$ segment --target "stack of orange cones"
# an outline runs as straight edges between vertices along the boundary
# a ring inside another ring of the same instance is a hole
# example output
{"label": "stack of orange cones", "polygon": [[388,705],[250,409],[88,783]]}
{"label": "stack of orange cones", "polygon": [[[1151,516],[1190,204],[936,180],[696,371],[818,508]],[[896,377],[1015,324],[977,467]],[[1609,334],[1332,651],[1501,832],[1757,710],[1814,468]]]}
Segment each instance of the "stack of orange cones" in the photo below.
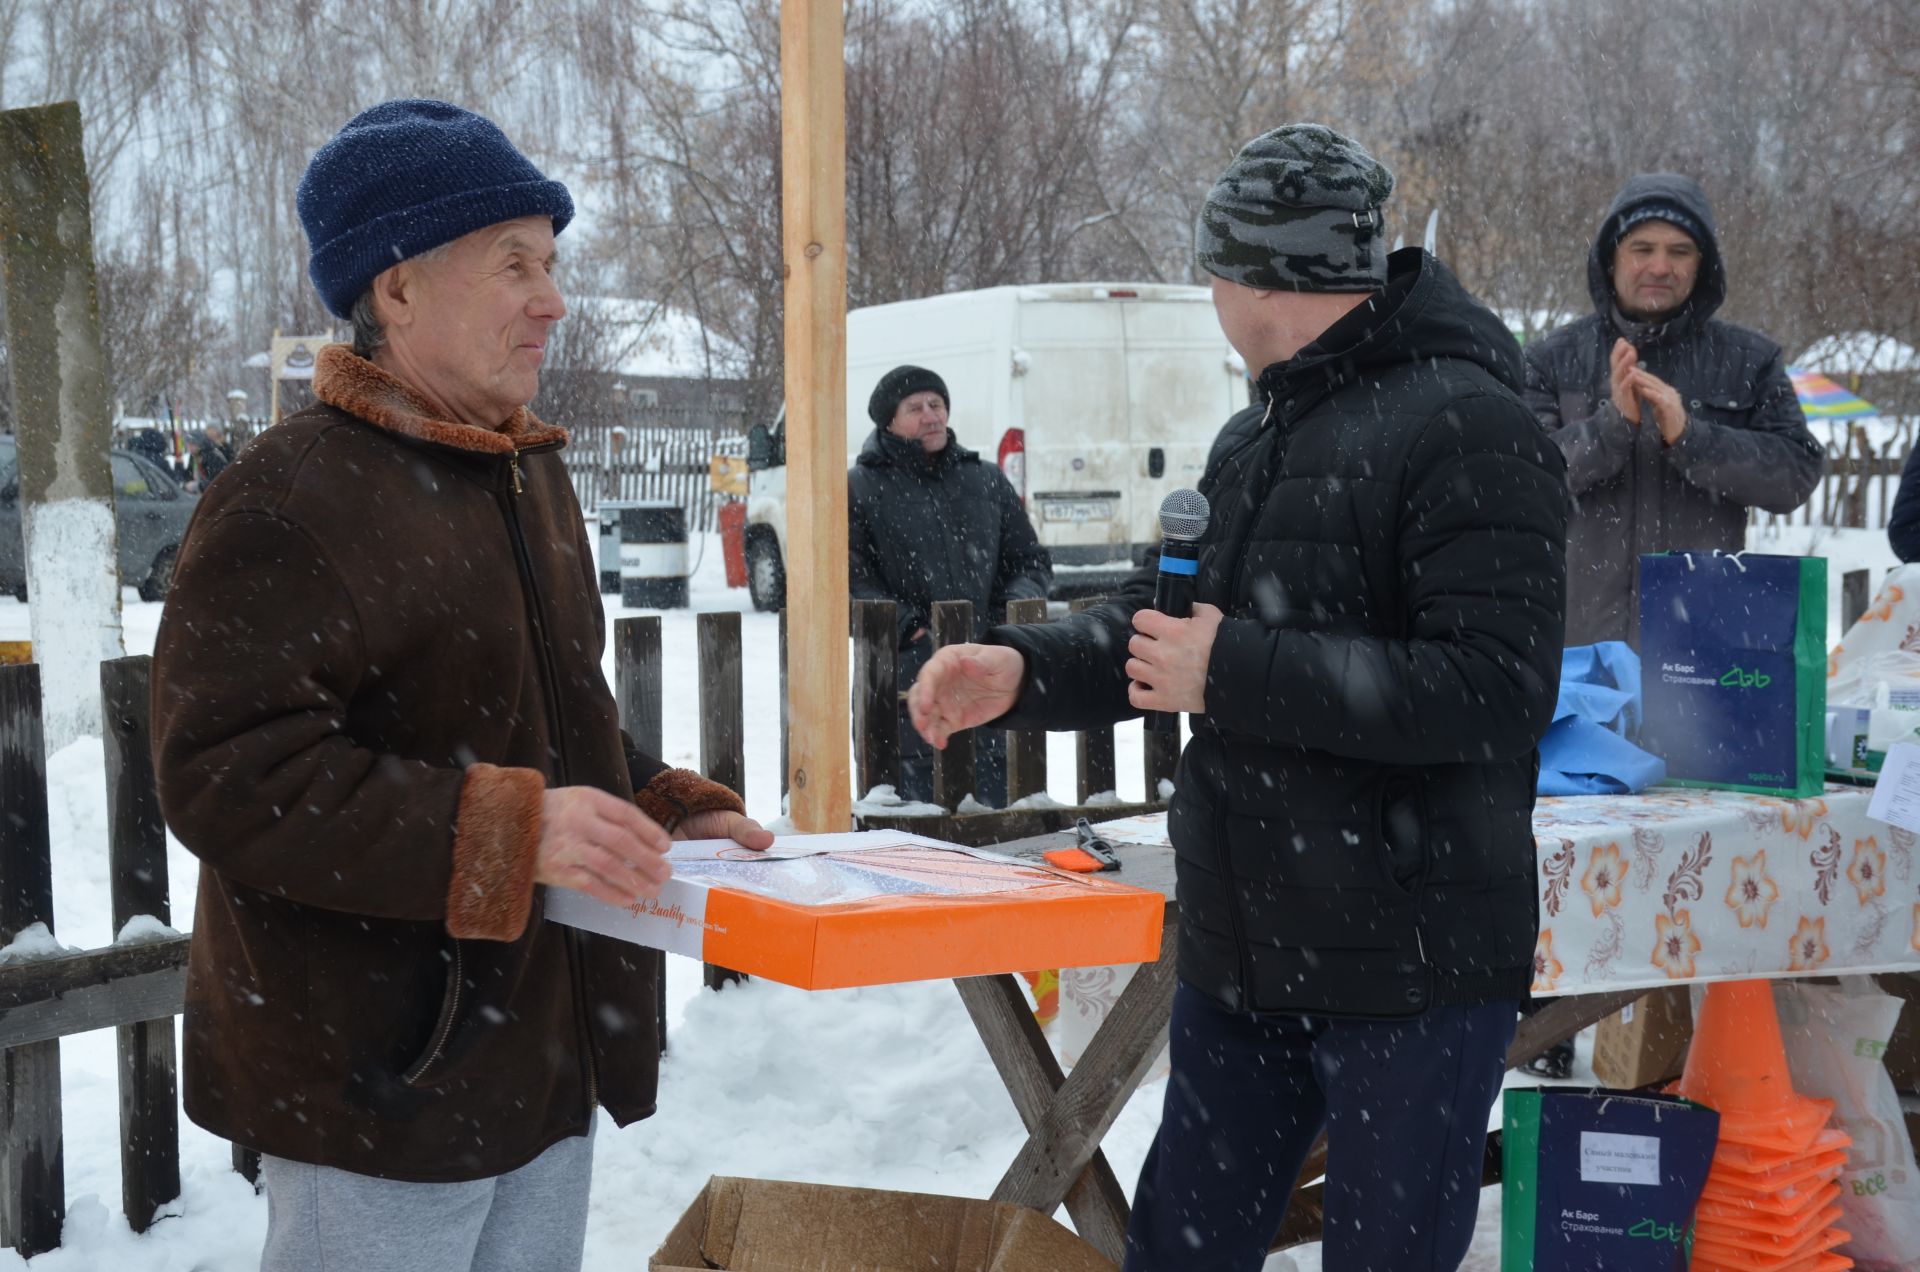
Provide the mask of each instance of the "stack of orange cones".
{"label": "stack of orange cones", "polygon": [[1707,989],[1677,1093],[1720,1112],[1720,1130],[1713,1163],[1696,1212],[1690,1272],[1825,1272],[1853,1267],[1852,1260],[1835,1252],[1851,1235],[1833,1226],[1841,1216],[1839,1179],[1851,1138],[1828,1126],[1834,1103],[1801,1096],[1792,1090],[1771,989],[1764,980],[1711,984]]}

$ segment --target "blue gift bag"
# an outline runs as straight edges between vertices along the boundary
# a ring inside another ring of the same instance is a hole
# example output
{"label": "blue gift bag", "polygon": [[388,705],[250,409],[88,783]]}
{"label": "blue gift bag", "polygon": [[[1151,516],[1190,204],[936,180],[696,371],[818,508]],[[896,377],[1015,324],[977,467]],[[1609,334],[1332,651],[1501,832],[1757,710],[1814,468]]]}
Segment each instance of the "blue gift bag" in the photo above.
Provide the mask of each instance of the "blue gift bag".
{"label": "blue gift bag", "polygon": [[1680,1098],[1563,1088],[1513,1089],[1505,1092],[1502,1149],[1502,1272],[1685,1272],[1692,1245],[1693,1212],[1709,1172],[1718,1134],[1719,1113]]}
{"label": "blue gift bag", "polygon": [[1642,667],[1644,691],[1642,744],[1665,760],[1669,781],[1799,798],[1818,794],[1824,787],[1827,584],[1826,560],[1817,558],[1677,551],[1640,557]]}

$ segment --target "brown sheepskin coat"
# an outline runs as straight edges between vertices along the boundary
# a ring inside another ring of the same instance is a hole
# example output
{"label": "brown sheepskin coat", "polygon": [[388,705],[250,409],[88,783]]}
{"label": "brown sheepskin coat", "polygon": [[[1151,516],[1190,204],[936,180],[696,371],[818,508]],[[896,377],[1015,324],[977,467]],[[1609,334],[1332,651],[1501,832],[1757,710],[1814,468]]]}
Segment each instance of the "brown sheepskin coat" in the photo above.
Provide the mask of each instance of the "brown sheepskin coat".
{"label": "brown sheepskin coat", "polygon": [[604,618],[579,508],[559,454],[567,435],[521,409],[496,432],[439,420],[401,382],[337,345],[319,356],[315,405],[263,433],[209,489],[188,531],[157,640],[153,673],[155,756],[166,822],[201,862],[183,1033],[185,1108],[214,1133],[272,1155],[397,1179],[448,1182],[505,1173],[587,1126],[597,1103],[624,1125],[653,1112],[657,1074],[656,957],[546,921],[533,870],[546,788],[581,784],[631,798],[658,820],[740,802],[726,789],[637,753],[621,732],[601,666]]}

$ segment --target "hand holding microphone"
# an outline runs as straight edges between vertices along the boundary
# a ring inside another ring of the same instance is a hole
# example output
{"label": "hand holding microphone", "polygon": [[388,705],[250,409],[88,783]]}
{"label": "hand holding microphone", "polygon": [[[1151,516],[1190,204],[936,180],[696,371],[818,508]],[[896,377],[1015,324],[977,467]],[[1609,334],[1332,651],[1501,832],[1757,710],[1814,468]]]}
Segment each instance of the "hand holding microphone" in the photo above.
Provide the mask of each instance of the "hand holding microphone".
{"label": "hand holding microphone", "polygon": [[1146,727],[1157,732],[1178,732],[1178,713],[1203,711],[1206,667],[1222,614],[1215,606],[1194,603],[1200,541],[1211,514],[1206,498],[1192,489],[1172,491],[1161,504],[1162,546],[1153,609],[1136,612],[1126,672],[1133,681],[1128,697],[1133,706],[1147,708]]}

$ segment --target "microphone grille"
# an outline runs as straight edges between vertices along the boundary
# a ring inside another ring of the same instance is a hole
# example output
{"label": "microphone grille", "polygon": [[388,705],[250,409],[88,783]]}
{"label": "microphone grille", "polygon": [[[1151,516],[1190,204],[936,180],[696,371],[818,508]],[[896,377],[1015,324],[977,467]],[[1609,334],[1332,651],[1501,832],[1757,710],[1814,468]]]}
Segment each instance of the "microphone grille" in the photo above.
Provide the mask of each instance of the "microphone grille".
{"label": "microphone grille", "polygon": [[1196,490],[1182,488],[1170,492],[1161,503],[1159,516],[1163,537],[1173,540],[1184,541],[1198,540],[1205,531],[1210,515],[1209,501]]}

